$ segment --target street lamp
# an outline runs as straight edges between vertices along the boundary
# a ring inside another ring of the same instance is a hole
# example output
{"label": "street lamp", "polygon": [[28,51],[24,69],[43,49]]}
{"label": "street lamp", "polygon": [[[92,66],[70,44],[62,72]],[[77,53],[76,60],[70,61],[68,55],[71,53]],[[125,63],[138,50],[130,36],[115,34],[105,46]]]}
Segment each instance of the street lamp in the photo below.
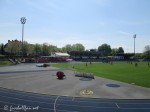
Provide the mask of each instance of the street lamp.
{"label": "street lamp", "polygon": [[26,22],[26,18],[24,17],[22,17],[20,21],[21,21],[22,27],[22,61],[23,59],[23,42],[24,30],[24,25]]}
{"label": "street lamp", "polygon": [[134,41],[134,58],[135,56],[135,42],[136,34],[133,35]]}

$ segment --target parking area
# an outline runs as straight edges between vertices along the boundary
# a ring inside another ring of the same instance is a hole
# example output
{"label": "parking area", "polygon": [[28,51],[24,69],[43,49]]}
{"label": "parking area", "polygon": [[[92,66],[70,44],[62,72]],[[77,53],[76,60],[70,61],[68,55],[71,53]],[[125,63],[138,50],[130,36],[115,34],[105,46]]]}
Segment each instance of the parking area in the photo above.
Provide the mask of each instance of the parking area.
{"label": "parking area", "polygon": [[[52,67],[45,67],[47,68],[41,67],[36,67],[36,66],[35,62],[34,64],[21,64],[13,66],[10,66],[0,67],[0,87],[5,88],[16,90],[29,92],[36,93],[52,95],[64,96],[79,97],[101,98],[120,99],[150,99],[150,89],[129,84],[116,81],[102,78],[98,77],[95,77],[95,79],[88,80],[80,77],[75,77],[74,71],[69,69],[60,69]],[[62,71],[66,74],[66,79],[62,80],[58,80],[56,76],[56,71]]]}

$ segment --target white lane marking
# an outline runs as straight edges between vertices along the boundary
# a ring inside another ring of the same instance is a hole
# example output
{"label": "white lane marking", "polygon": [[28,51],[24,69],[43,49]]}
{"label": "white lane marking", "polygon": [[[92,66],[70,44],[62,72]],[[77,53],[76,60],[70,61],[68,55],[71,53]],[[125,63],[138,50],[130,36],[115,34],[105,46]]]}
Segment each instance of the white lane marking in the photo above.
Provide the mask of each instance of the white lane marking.
{"label": "white lane marking", "polygon": [[73,96],[72,100],[73,102],[75,98]]}
{"label": "white lane marking", "polygon": [[55,98],[54,107],[54,112],[56,112],[56,103],[58,99],[60,96],[57,96],[56,100]]}
{"label": "white lane marking", "polygon": [[120,108],[117,103],[115,103],[118,109],[119,108]]}

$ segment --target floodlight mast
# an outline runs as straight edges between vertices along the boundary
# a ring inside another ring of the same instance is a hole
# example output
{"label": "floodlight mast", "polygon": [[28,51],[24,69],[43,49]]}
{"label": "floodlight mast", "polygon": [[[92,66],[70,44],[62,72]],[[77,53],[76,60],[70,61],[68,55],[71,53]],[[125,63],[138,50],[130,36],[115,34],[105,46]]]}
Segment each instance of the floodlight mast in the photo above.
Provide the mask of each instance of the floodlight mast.
{"label": "floodlight mast", "polygon": [[24,25],[26,22],[26,18],[24,17],[22,17],[20,21],[21,21],[22,27],[22,62],[23,60],[23,53],[24,55],[23,50],[23,43],[24,31]]}
{"label": "floodlight mast", "polygon": [[133,35],[134,41],[134,58],[135,56],[135,42],[136,34]]}

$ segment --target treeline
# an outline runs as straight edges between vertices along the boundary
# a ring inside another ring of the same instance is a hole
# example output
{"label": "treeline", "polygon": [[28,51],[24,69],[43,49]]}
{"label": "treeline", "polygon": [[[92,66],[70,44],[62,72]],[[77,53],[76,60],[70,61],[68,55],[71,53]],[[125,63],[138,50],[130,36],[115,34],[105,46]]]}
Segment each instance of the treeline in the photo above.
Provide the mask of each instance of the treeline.
{"label": "treeline", "polygon": [[[115,48],[111,48],[111,46],[105,43],[99,46],[98,47],[97,49],[93,49],[87,50],[85,48],[82,44],[78,43],[71,45],[72,44],[68,44],[61,48],[56,47],[58,46],[51,45],[47,43],[40,44],[36,43],[37,44],[31,44],[27,42],[23,42],[23,48],[22,46],[22,42],[21,42],[17,40],[13,40],[15,41],[10,41],[6,44],[0,44],[0,54],[12,56],[21,56],[23,52],[23,55],[28,57],[41,56],[47,56],[51,55],[51,52],[67,52],[72,56],[79,56],[79,58],[82,54],[83,58],[85,56],[94,57],[98,56],[96,57],[102,56],[100,57],[109,56],[115,56],[117,54],[124,54],[124,49],[121,47]],[[143,53],[137,53],[136,56],[140,58],[149,59],[150,59],[150,45],[146,45],[148,46],[145,46],[144,51]],[[128,56],[133,55],[133,53],[132,53]]]}
{"label": "treeline", "polygon": [[34,44],[29,44],[28,42],[24,42],[22,47],[22,42],[21,42],[17,40],[13,40],[15,41],[10,41],[5,45],[2,44],[0,45],[1,49],[1,51],[0,49],[1,54],[17,56],[22,55],[22,51],[24,56],[47,56],[51,55],[51,52],[62,52],[79,51],[85,53],[83,54],[88,54],[88,51],[93,51],[93,53],[100,54],[103,56],[107,56],[116,54],[117,53],[124,53],[124,51],[122,47],[116,48],[111,49],[111,46],[107,44],[103,44],[96,49],[86,50],[84,46],[82,44],[78,43],[71,45],[72,44],[68,44],[61,48],[56,47],[58,46],[51,45],[47,43],[39,44],[38,43]]}
{"label": "treeline", "polygon": [[5,44],[0,44],[0,54],[12,56],[21,56],[23,52],[24,57],[25,56],[30,56],[28,57],[39,56],[47,56],[51,55],[51,52],[65,52],[73,50],[76,51],[85,51],[85,47],[81,44],[79,43],[71,45],[69,44],[61,48],[56,47],[58,46],[51,45],[47,43],[39,44],[38,43],[34,44],[30,44],[27,42],[23,42],[23,44],[22,46],[22,42],[18,41],[19,40],[15,40],[13,41],[9,41],[7,44],[3,45]]}

